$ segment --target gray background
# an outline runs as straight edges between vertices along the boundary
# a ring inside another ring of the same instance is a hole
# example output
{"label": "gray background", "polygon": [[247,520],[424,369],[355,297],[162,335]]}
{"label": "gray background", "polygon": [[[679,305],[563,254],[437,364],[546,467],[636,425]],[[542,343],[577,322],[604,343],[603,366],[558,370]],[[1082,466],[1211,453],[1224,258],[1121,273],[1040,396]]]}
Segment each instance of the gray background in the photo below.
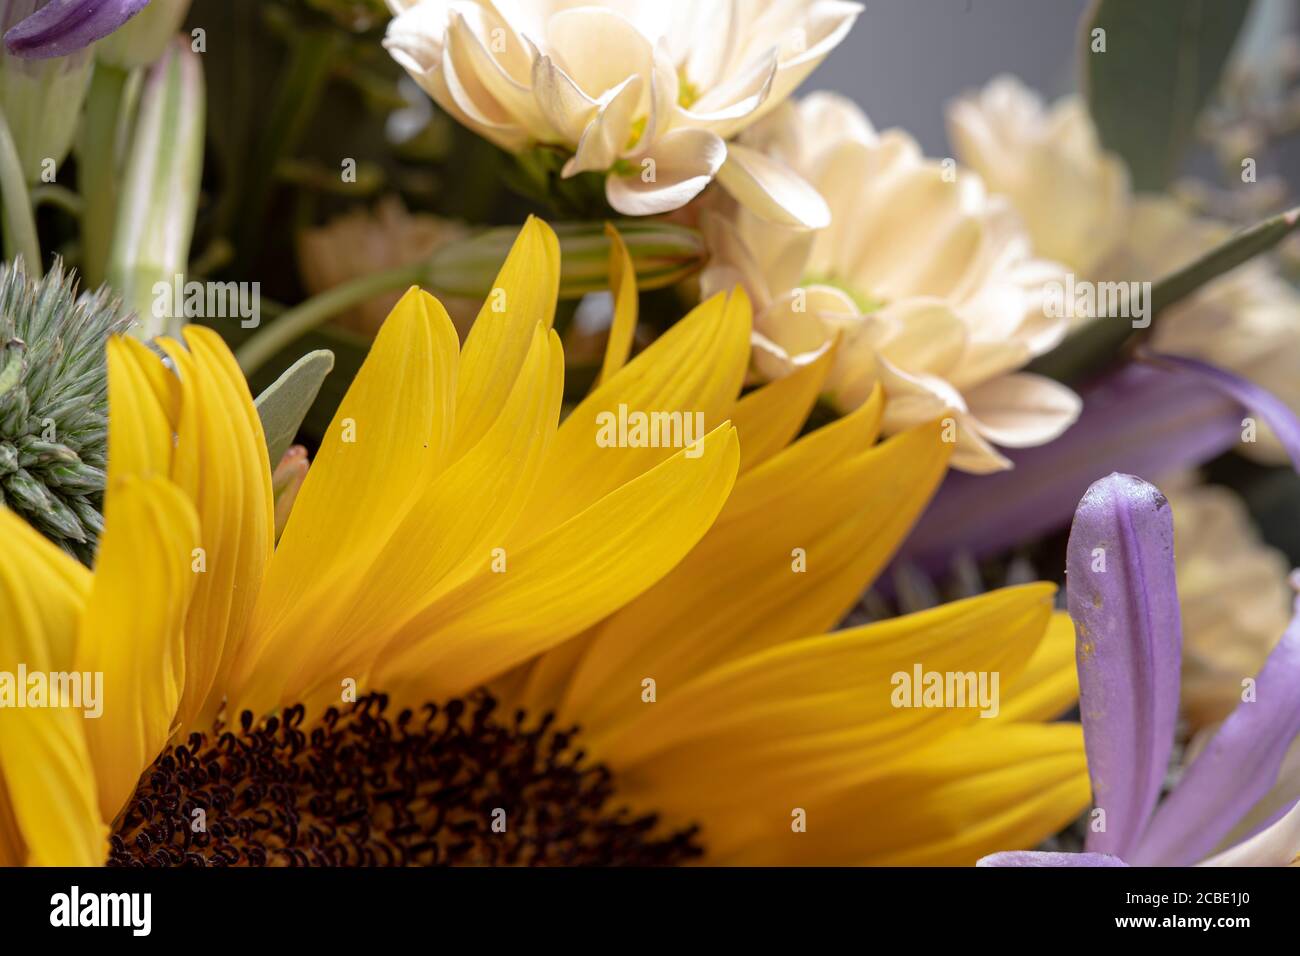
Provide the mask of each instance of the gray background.
{"label": "gray background", "polygon": [[804,90],[830,89],[854,98],[879,130],[901,125],[914,135],[929,154],[947,155],[944,106],[959,93],[980,87],[997,74],[1010,71],[1051,99],[1076,88],[1078,29],[1087,0],[864,0],[865,10],[846,39],[805,83]]}

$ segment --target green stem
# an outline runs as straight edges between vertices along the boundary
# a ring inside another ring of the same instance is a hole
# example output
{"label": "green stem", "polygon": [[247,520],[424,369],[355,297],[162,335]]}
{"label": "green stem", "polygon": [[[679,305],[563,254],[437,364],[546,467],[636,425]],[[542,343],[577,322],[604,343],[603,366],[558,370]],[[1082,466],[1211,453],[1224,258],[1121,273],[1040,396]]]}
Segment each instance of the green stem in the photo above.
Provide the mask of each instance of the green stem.
{"label": "green stem", "polygon": [[33,212],[19,155],[3,111],[0,111],[0,194],[3,198],[3,233],[6,258],[13,259],[20,254],[23,258],[29,275],[39,279],[43,274],[43,265]]}
{"label": "green stem", "polygon": [[236,359],[246,376],[250,376],[281,350],[305,334],[346,310],[379,295],[426,282],[428,265],[421,263],[354,279],[318,295],[291,309],[246,342],[236,352]]}
{"label": "green stem", "polygon": [[1269,251],[1300,226],[1300,206],[1235,234],[1197,259],[1153,284],[1149,303],[1151,322],[1147,328],[1135,330],[1128,319],[1117,317],[1095,319],[1071,335],[1059,346],[1031,362],[1026,369],[1069,384],[1079,382],[1096,375],[1131,352],[1136,344],[1150,337],[1160,316],[1166,311],[1219,277],[1255,257]]}
{"label": "green stem", "polygon": [[89,89],[79,148],[79,186],[84,202],[82,237],[83,246],[82,269],[88,287],[98,287],[104,280],[117,220],[120,167],[120,124],[130,72],[101,62],[95,64]]}

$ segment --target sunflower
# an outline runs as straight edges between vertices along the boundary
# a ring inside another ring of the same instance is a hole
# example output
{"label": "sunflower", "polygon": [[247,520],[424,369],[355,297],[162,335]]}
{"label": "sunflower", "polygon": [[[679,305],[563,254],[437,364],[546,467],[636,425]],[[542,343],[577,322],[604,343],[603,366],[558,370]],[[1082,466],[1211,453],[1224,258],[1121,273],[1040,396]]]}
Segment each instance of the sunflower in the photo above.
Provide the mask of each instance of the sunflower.
{"label": "sunflower", "polygon": [[[558,242],[545,224],[527,222],[463,348],[439,303],[414,288],[396,306],[332,422],[278,544],[273,544],[271,477],[260,421],[232,357],[213,332],[190,327],[181,341],[161,341],[172,368],[134,339],[109,342],[110,435],[105,529],[93,575],[6,510],[0,512],[0,671],[103,674],[102,717],[58,707],[0,709],[0,863],[72,864],[671,863],[957,863],[1004,845],[1031,846],[1077,815],[1089,797],[1078,726],[1048,722],[1077,696],[1069,621],[1053,614],[1051,585],[1015,587],[906,617],[827,635],[892,553],[941,478],[951,451],[934,422],[876,444],[882,411],[879,393],[850,415],[798,438],[833,362],[833,348],[794,374],[739,398],[749,350],[750,307],[742,292],[712,297],[628,363],[636,296],[620,294],[602,381],[559,425],[564,360],[552,324],[559,272]],[[917,665],[934,672],[997,671],[1004,689],[992,720],[969,708],[895,708],[890,677]],[[598,447],[597,420],[620,408],[701,413],[706,428],[684,447]],[[617,289],[628,290],[631,263],[623,256]]]}

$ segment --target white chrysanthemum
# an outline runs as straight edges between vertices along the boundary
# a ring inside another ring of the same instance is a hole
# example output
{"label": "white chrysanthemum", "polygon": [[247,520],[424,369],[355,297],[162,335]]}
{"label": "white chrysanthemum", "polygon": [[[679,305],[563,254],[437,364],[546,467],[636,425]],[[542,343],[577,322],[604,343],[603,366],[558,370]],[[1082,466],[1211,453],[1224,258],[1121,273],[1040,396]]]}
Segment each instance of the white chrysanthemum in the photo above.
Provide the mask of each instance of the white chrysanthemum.
{"label": "white chrysanthemum", "polygon": [[[1156,281],[1191,263],[1230,237],[1234,229],[1226,224],[1197,218],[1180,203],[1162,195],[1131,195],[1118,157],[1102,149],[1090,117],[1077,98],[1062,99],[1046,113],[1040,100],[1013,78],[1000,77],[979,93],[959,100],[950,109],[949,122],[960,160],[992,175],[1040,240],[1075,269],[1077,281]],[[1153,345],[1158,350],[1208,360],[1265,387],[1300,413],[1300,295],[1278,275],[1269,260],[1257,259],[1228,273],[1162,315],[1154,327]],[[1268,427],[1260,422],[1257,442],[1241,445],[1250,456],[1275,464],[1287,459]]]}
{"label": "white chrysanthemum", "polygon": [[1038,252],[1084,274],[1093,269],[1113,251],[1125,232],[1129,196],[1127,171],[1120,158],[1102,149],[1085,104],[1078,96],[1063,97],[1048,110],[1040,97],[1011,76],[1000,76],[982,90],[957,100],[948,111],[949,135],[963,163],[981,175],[992,192],[1007,196],[1017,208]]}
{"label": "white chrysanthemum", "polygon": [[507,150],[517,152],[539,144],[561,146],[574,154],[562,170],[566,177],[585,172],[605,172],[608,203],[625,215],[658,214],[681,208],[717,177],[732,193],[772,220],[817,228],[826,223],[827,207],[807,185],[756,153],[726,142],[781,103],[846,35],[862,7],[843,0],[739,0],[727,3],[691,0],[387,0],[395,15],[384,45],[445,111],[469,128]]}
{"label": "white chrysanthemum", "polygon": [[1044,283],[1064,277],[1060,266],[1035,258],[1020,221],[1006,201],[989,195],[979,177],[948,162],[926,159],[910,136],[894,129],[878,135],[856,106],[834,95],[818,93],[781,109],[744,136],[742,141],[805,177],[825,198],[834,213],[829,227],[816,233],[774,228],[743,208],[709,216],[705,222],[714,258],[704,278],[705,292],[743,282],[756,302],[755,367],[764,378],[780,377],[812,358],[838,334],[838,350],[828,395],[842,410],[860,405],[879,381],[886,391],[885,429],[891,433],[949,414],[956,424],[954,467],[971,472],[990,472],[1010,465],[994,446],[1021,447],[1044,443],[1058,436],[1076,417],[1080,406],[1074,393],[1043,377],[1016,371],[1033,357],[1053,347],[1065,333],[1067,319],[1046,316],[1041,302]]}

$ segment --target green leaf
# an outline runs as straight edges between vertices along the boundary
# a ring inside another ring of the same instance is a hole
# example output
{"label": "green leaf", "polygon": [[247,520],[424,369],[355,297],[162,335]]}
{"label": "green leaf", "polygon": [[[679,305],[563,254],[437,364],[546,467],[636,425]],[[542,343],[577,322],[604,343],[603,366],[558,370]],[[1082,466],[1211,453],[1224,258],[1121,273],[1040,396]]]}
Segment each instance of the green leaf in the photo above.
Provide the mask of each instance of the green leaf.
{"label": "green leaf", "polygon": [[1150,302],[1152,327],[1144,330],[1134,330],[1127,320],[1102,318],[1092,321],[1074,333],[1055,349],[1041,356],[1028,366],[1028,370],[1068,383],[1078,382],[1097,372],[1116,359],[1128,342],[1149,333],[1162,313],[1229,271],[1256,256],[1269,251],[1300,226],[1300,206],[1239,232],[1185,266],[1153,283]]}
{"label": "green leaf", "polygon": [[256,399],[256,405],[265,433],[271,466],[273,469],[292,444],[301,425],[315,401],[326,378],[334,367],[334,354],[327,350],[318,350],[306,354],[296,362]]}
{"label": "green leaf", "polygon": [[[1248,9],[1250,0],[1095,0],[1084,16],[1082,42],[1083,84],[1089,106],[1103,144],[1123,157],[1129,169],[1135,190],[1160,190],[1175,176],[1193,134],[1195,121],[1213,92]],[[1105,52],[1094,52],[1099,30],[1104,30]]]}

